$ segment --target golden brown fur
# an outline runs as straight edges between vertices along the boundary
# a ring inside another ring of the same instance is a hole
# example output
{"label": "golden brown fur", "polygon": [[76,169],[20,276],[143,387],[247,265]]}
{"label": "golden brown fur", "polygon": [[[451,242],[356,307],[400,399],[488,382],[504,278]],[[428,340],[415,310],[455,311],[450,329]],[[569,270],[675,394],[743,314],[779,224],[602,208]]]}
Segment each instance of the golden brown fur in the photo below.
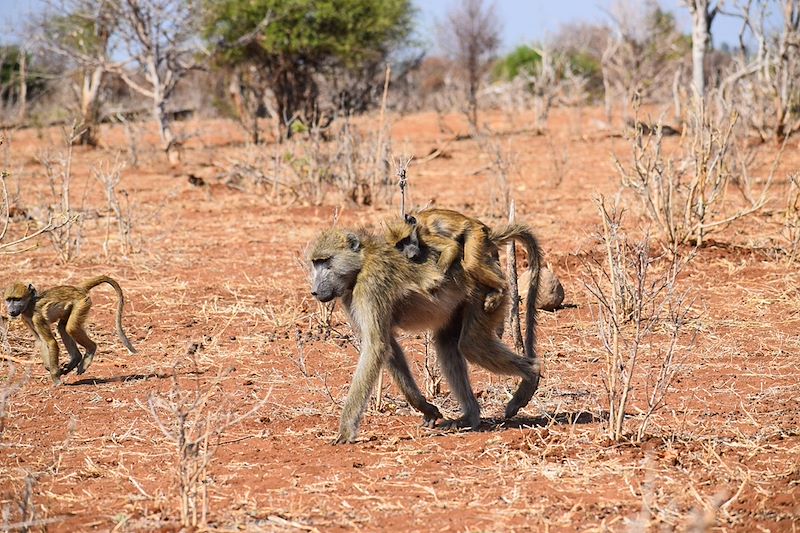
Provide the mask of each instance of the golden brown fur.
{"label": "golden brown fur", "polygon": [[343,410],[336,443],[353,442],[364,410],[381,368],[386,364],[401,390],[411,405],[423,413],[423,423],[431,428],[441,416],[440,411],[423,397],[411,374],[405,356],[394,335],[394,328],[409,330],[432,330],[438,357],[444,374],[463,411],[462,419],[442,422],[442,427],[477,427],[480,423],[480,409],[469,382],[466,361],[478,364],[496,373],[519,376],[523,380],[506,409],[506,416],[511,417],[529,402],[538,385],[539,373],[535,350],[535,310],[533,306],[538,289],[539,250],[534,237],[524,226],[516,225],[488,235],[496,244],[513,238],[522,240],[531,256],[531,269],[535,269],[529,292],[525,357],[521,357],[510,350],[497,338],[496,331],[504,320],[508,299],[505,293],[495,310],[485,311],[483,304],[488,288],[476,284],[474,293],[466,289],[469,283],[463,269],[453,269],[446,277],[437,262],[438,257],[423,246],[421,260],[412,262],[390,241],[365,231],[329,230],[323,232],[312,246],[309,256],[314,268],[312,294],[323,303],[339,297],[349,313],[352,326],[361,337],[359,362]]}
{"label": "golden brown fur", "polygon": [[[5,290],[4,299],[8,312],[12,317],[20,316],[36,337],[44,365],[49,371],[54,384],[61,384],[61,376],[77,367],[78,374],[83,374],[91,364],[98,346],[86,335],[84,325],[91,308],[90,290],[100,284],[107,283],[113,287],[118,297],[118,304],[116,314],[116,327],[119,338],[131,354],[136,352],[122,329],[122,316],[124,304],[122,289],[116,281],[106,276],[99,276],[90,279],[76,286],[56,286],[38,294],[33,286],[17,282],[12,284]],[[58,331],[70,356],[70,362],[62,369],[59,365],[59,347],[49,325],[58,322]],[[77,343],[84,347],[86,353],[81,356]]]}
{"label": "golden brown fur", "polygon": [[507,286],[497,260],[498,249],[496,244],[490,240],[491,229],[480,221],[453,210],[433,208],[419,211],[406,216],[406,224],[389,224],[387,228],[387,239],[412,260],[421,260],[424,247],[428,247],[439,254],[437,264],[442,272],[447,273],[458,263],[465,273],[468,291],[475,295],[480,285],[486,294],[484,305],[487,311],[495,310],[502,302]]}

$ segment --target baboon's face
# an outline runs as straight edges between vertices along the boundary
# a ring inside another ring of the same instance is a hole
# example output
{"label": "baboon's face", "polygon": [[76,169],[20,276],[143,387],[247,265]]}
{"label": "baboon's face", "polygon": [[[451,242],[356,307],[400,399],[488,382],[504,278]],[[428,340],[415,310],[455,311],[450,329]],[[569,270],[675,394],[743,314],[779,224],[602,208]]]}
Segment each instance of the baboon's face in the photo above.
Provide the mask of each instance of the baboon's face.
{"label": "baboon's face", "polygon": [[355,234],[331,231],[324,233],[318,240],[311,254],[310,258],[313,268],[311,293],[318,300],[322,302],[328,302],[336,298],[341,297],[353,288],[362,265],[361,248],[361,242]]}
{"label": "baboon's face", "polygon": [[413,261],[417,261],[422,259],[423,255],[418,243],[410,240],[399,242],[399,248],[402,252],[409,260]]}
{"label": "baboon's face", "polygon": [[8,313],[12,317],[16,317],[23,313],[28,306],[33,295],[34,291],[32,286],[27,286],[20,283],[14,283],[5,290],[4,298]]}
{"label": "baboon's face", "polygon": [[336,289],[341,283],[337,283],[337,279],[334,272],[331,267],[332,258],[313,260],[312,295],[321,302],[328,302],[342,295],[342,291]]}

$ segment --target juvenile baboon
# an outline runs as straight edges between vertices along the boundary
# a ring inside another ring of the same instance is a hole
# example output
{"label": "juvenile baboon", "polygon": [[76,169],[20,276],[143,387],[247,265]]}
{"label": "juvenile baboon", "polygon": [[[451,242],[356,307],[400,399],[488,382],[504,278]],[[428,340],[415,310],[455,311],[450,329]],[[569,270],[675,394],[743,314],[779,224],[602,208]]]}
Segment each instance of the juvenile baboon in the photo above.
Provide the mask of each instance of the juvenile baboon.
{"label": "juvenile baboon", "polygon": [[[11,317],[21,316],[36,338],[44,365],[49,371],[54,384],[59,386],[62,376],[77,367],[77,374],[83,374],[91,364],[96,352],[97,346],[87,335],[84,328],[91,306],[91,300],[88,294],[91,289],[103,283],[111,285],[117,293],[118,303],[116,314],[116,327],[119,338],[130,353],[137,353],[122,329],[122,316],[124,304],[122,289],[116,281],[106,276],[96,276],[76,286],[56,286],[39,294],[33,286],[17,282],[9,286],[5,291],[4,297],[8,312]],[[49,325],[58,321],[58,330],[62,340],[70,356],[70,362],[63,369],[59,367],[59,347]],[[86,353],[82,356],[76,342],[84,347]]]}
{"label": "juvenile baboon", "polygon": [[446,276],[437,264],[435,250],[423,250],[424,261],[412,262],[390,241],[365,231],[325,230],[312,246],[309,256],[313,266],[312,294],[323,303],[340,297],[349,315],[351,324],[361,339],[360,357],[343,409],[336,443],[354,442],[363,412],[382,366],[388,363],[389,370],[404,395],[412,406],[423,413],[423,424],[431,428],[442,416],[438,409],[424,398],[411,374],[404,354],[394,335],[394,328],[409,330],[432,330],[438,358],[444,374],[462,409],[461,419],[444,421],[440,427],[479,427],[480,409],[469,382],[466,362],[475,363],[495,373],[518,376],[523,379],[506,408],[506,417],[512,417],[529,402],[538,385],[539,367],[535,352],[536,300],[540,252],[536,240],[526,226],[512,225],[488,235],[496,245],[515,238],[522,241],[529,255],[531,274],[527,307],[525,357],[520,357],[504,345],[495,333],[504,319],[508,298],[505,293],[499,306],[492,311],[485,311],[483,303],[487,288],[471,295],[463,269],[455,269]]}
{"label": "juvenile baboon", "polygon": [[497,245],[490,240],[490,228],[480,221],[453,210],[437,209],[421,210],[405,217],[405,225],[389,224],[387,230],[387,238],[412,261],[424,260],[425,246],[439,253],[437,263],[442,272],[448,273],[454,265],[460,264],[466,275],[467,287],[472,294],[476,294],[480,287],[486,294],[484,305],[487,312],[491,312],[501,305],[507,289],[507,285],[497,260],[498,253]]}

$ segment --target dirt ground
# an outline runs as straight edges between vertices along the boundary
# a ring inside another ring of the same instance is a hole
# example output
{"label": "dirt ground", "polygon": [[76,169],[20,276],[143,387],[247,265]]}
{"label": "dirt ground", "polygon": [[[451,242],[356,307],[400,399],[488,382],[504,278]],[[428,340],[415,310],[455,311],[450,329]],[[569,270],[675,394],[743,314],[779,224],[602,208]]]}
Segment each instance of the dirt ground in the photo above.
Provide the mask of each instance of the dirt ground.
{"label": "dirt ground", "polygon": [[[358,356],[343,313],[337,308],[329,322],[311,296],[302,258],[307,244],[339,214],[339,226],[371,225],[398,212],[398,194],[371,207],[350,205],[332,194],[320,205],[274,199],[269,190],[228,186],[220,176],[248,152],[281,150],[273,144],[249,148],[233,123],[220,120],[181,123],[190,136],[181,166],[171,168],[157,149],[154,131],[142,131],[137,163],[122,170],[122,205],[133,208],[131,235],[137,250],[124,254],[96,172],[126,157],[127,138],[121,126],[105,126],[100,149],[74,149],[70,196],[82,215],[80,252],[64,265],[46,237],[22,254],[1,256],[0,285],[19,279],[45,288],[103,273],[120,280],[128,300],[124,325],[139,353],[129,356],[113,332],[115,300],[109,287],[94,289],[90,333],[99,343],[99,353],[86,375],[69,374],[57,389],[34,357],[33,337],[19,320],[7,325],[11,355],[32,363],[3,368],[0,404],[6,403],[0,438],[0,524],[32,520],[36,531],[169,531],[181,529],[180,466],[209,460],[199,485],[207,489],[207,529],[261,531],[625,531],[630,530],[797,531],[800,514],[800,267],[787,265],[778,251],[787,172],[800,168],[797,139],[789,143],[767,209],[715,236],[681,274],[680,286],[692,294],[694,333],[678,346],[680,373],[642,443],[608,441],[605,430],[604,353],[586,286],[585,259],[598,252],[599,219],[592,197],[616,194],[620,186],[611,155],[629,159],[629,141],[602,125],[600,109],[556,110],[543,136],[531,130],[532,116],[496,112],[485,115],[497,133],[493,140],[515,160],[509,183],[520,220],[530,224],[541,240],[547,261],[565,286],[567,307],[541,316],[538,341],[545,375],[534,399],[514,420],[502,420],[502,409],[516,382],[473,368],[470,376],[483,408],[480,431],[448,433],[420,427],[420,419],[387,378],[382,411],[367,410],[357,444],[333,447],[342,402]],[[454,208],[496,225],[505,209],[495,199],[500,185],[481,143],[468,137],[460,117],[447,117],[451,132],[442,133],[434,113],[392,118],[393,152],[416,156],[409,170],[411,204]],[[8,171],[12,206],[31,216],[52,201],[40,157],[65,151],[59,128],[7,132],[0,159]],[[657,370],[656,348],[644,353],[626,428],[636,429],[651,378]],[[180,460],[175,433],[179,419],[219,429]],[[425,342],[418,334],[401,337],[421,382]],[[625,194],[626,222],[633,230],[646,225],[633,198]],[[446,387],[433,401],[450,417],[458,413]],[[9,235],[20,237],[29,223],[17,215]],[[769,161],[777,149],[762,145],[758,160]]]}

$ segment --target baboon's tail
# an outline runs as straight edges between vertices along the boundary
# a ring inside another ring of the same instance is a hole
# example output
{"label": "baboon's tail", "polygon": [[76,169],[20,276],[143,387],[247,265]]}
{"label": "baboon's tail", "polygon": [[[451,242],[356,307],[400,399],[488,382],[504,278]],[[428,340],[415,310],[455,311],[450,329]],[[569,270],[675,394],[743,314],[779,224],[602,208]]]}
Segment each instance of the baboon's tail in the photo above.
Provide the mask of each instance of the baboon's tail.
{"label": "baboon's tail", "polygon": [[88,292],[93,288],[101,284],[106,283],[112,286],[116,292],[118,297],[118,303],[116,315],[116,327],[118,335],[122,343],[131,354],[136,353],[136,351],[127,337],[122,327],[122,317],[124,305],[124,296],[120,285],[113,279],[107,276],[98,276],[85,281],[77,286]]}
{"label": "baboon's tail", "polygon": [[536,332],[537,318],[536,303],[539,287],[541,260],[541,250],[535,236],[527,225],[514,223],[498,229],[491,229],[489,238],[497,245],[507,243],[513,239],[521,242],[525,248],[528,257],[530,276],[530,281],[526,305],[526,322],[525,353],[527,357],[533,360],[537,360],[536,349]]}

